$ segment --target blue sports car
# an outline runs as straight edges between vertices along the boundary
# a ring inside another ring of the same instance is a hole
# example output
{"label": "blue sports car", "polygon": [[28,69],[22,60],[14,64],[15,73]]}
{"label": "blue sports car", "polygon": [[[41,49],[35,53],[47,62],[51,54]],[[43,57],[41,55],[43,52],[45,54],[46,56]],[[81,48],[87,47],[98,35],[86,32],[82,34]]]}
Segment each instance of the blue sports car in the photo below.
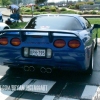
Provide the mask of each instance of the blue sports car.
{"label": "blue sports car", "polygon": [[76,14],[46,14],[42,15],[39,15],[32,18],[27,24],[24,29],[14,29],[4,30],[0,32],[0,58],[2,61],[4,65],[6,65],[11,68],[22,68],[26,71],[34,71],[39,68],[42,73],[51,73],[53,69],[69,70],[86,72],[86,73],[90,74],[92,73],[93,65],[93,54],[94,50],[97,46],[98,29],[100,26],[97,24],[91,25],[89,21],[80,15]]}

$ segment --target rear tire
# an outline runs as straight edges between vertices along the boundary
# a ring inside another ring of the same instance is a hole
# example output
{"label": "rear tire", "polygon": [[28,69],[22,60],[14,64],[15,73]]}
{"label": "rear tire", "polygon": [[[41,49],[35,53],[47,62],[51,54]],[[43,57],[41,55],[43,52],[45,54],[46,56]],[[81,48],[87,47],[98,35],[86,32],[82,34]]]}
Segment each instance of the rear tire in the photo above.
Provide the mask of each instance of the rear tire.
{"label": "rear tire", "polygon": [[97,48],[97,41],[98,35],[96,33],[96,42],[94,50],[95,49]]}
{"label": "rear tire", "polygon": [[91,56],[90,60],[89,67],[86,71],[86,74],[91,75],[93,71],[93,57],[94,49],[92,45],[92,48]]}

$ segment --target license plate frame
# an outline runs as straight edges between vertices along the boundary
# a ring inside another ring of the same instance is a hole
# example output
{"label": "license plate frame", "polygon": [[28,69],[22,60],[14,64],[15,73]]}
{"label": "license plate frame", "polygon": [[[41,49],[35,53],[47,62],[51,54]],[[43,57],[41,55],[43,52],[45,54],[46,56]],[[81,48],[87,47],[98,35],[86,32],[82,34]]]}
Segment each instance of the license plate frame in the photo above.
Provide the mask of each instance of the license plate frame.
{"label": "license plate frame", "polygon": [[[42,48],[29,48],[29,56],[31,57],[44,58],[46,57],[46,49]],[[33,55],[32,53],[33,51]],[[44,53],[45,53],[45,54],[44,55]]]}

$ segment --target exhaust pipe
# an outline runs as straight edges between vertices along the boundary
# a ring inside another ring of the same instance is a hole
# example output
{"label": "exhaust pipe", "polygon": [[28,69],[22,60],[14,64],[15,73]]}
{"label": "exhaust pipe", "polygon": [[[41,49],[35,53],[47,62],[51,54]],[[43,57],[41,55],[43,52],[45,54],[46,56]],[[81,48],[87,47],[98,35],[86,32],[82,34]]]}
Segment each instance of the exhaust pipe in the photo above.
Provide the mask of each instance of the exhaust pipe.
{"label": "exhaust pipe", "polygon": [[24,71],[29,71],[30,70],[29,66],[24,66]]}
{"label": "exhaust pipe", "polygon": [[47,68],[46,71],[47,73],[51,73],[52,71],[52,69],[51,68]]}
{"label": "exhaust pipe", "polygon": [[40,69],[41,73],[45,73],[46,71],[47,70],[43,67]]}
{"label": "exhaust pipe", "polygon": [[35,71],[35,68],[32,66],[29,67],[30,71]]}

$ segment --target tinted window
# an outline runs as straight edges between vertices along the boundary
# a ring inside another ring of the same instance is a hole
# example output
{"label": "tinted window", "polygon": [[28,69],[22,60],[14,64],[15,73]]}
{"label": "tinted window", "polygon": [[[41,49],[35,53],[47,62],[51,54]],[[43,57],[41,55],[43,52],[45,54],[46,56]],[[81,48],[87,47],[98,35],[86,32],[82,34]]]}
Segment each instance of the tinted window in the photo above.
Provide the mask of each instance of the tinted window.
{"label": "tinted window", "polygon": [[90,28],[91,26],[91,25],[88,20],[82,17],[80,17],[80,18],[84,24],[86,28]]}
{"label": "tinted window", "polygon": [[80,22],[75,18],[74,17],[66,16],[40,16],[32,18],[30,22],[27,24],[26,28],[29,29],[39,29],[43,28],[54,29],[69,30],[79,30],[83,29]]}

